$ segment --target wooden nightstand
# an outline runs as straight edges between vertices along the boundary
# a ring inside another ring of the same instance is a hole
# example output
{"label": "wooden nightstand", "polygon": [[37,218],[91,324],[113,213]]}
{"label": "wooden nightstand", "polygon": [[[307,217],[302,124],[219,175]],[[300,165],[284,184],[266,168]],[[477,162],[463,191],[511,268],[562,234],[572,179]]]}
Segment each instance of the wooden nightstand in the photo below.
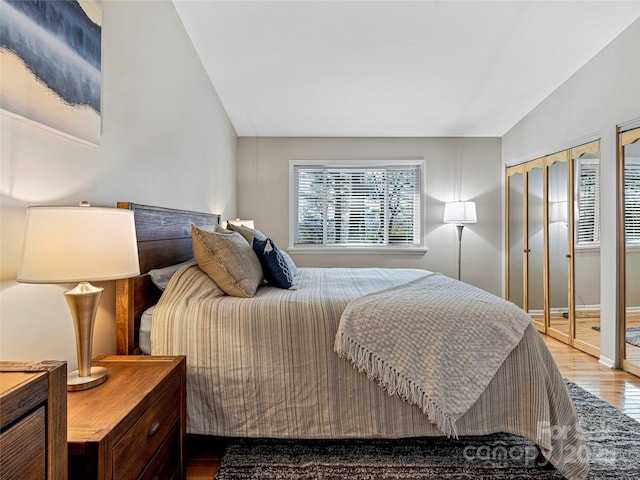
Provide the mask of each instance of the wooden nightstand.
{"label": "wooden nightstand", "polygon": [[105,383],[90,390],[68,392],[68,428],[69,478],[96,479],[185,479],[184,447],[186,436],[186,407],[185,360],[184,356],[170,357],[138,356],[108,356],[96,358],[92,364],[107,367],[108,377]]}
{"label": "wooden nightstand", "polygon": [[38,479],[63,480],[67,479],[66,434],[66,385],[67,367],[66,362],[50,361],[41,362],[0,362],[0,479]]}

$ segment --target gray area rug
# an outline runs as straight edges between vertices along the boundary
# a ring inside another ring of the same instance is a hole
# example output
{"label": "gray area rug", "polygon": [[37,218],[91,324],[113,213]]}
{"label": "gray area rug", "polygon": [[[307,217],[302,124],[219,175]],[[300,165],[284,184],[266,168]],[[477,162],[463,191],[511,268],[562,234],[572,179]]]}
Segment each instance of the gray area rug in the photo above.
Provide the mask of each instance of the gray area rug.
{"label": "gray area rug", "polygon": [[[379,479],[559,479],[564,478],[550,466],[540,466],[536,460],[537,448],[528,440],[511,434],[495,434],[481,437],[462,437],[458,440],[442,438],[421,438],[398,440],[293,441],[257,439],[240,439],[231,441],[224,455],[216,480],[263,479],[301,480],[314,479],[358,480]],[[589,479],[640,479],[640,424],[607,403],[597,398],[571,382],[567,382],[584,432],[591,460]]]}
{"label": "gray area rug", "polygon": [[[630,327],[626,329],[626,342],[635,346],[640,347],[640,327]],[[592,326],[592,330],[600,331],[600,326]]]}

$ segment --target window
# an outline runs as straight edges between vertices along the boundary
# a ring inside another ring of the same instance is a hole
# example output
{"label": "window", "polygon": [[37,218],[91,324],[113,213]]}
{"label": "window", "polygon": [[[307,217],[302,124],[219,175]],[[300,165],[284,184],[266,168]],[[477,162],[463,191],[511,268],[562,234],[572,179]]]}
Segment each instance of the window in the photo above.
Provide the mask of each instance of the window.
{"label": "window", "polygon": [[381,247],[420,248],[422,235],[420,227],[422,175],[424,161],[373,163],[365,161],[361,164],[332,161],[319,163],[313,162],[291,161],[293,180],[292,205],[293,247],[341,248],[356,247]]}
{"label": "window", "polygon": [[586,160],[580,160],[577,164],[577,169],[576,173],[577,179],[576,184],[577,188],[576,197],[576,237],[578,245],[600,244],[600,194],[599,163]]}
{"label": "window", "polygon": [[627,245],[640,245],[640,162],[636,163],[631,163],[628,159],[625,163],[624,177],[625,175],[624,185],[625,211],[625,241]]}

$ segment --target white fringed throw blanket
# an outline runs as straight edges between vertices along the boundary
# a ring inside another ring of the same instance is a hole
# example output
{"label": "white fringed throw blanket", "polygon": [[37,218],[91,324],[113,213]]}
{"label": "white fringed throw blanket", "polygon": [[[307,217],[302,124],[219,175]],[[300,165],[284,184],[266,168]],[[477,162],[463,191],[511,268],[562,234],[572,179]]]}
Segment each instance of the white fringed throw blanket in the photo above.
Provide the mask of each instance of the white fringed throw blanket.
{"label": "white fringed throw blanket", "polygon": [[351,301],[343,312],[333,349],[343,358],[348,360],[388,392],[418,406],[446,436],[457,436],[456,421],[469,410],[486,388],[503,362],[521,339],[531,318],[520,308],[485,291],[439,274],[431,274],[402,285],[369,294]]}

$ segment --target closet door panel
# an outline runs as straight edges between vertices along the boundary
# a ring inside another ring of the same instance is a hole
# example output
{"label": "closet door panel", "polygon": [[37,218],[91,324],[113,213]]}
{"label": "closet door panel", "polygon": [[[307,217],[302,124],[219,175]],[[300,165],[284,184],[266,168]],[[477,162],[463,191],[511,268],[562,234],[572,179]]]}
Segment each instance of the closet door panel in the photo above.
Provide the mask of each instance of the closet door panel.
{"label": "closet door panel", "polygon": [[568,343],[571,332],[571,319],[569,286],[571,255],[570,250],[571,244],[569,222],[569,171],[568,152],[566,151],[547,158],[547,206],[548,210],[547,225],[548,247],[548,290],[549,330],[564,341]]}
{"label": "closet door panel", "polygon": [[600,164],[599,141],[571,149],[571,158],[573,174],[573,207],[574,211],[573,234],[574,324],[572,344],[582,350],[599,357],[601,344],[600,323],[600,214]]}
{"label": "closet door panel", "polygon": [[526,167],[526,277],[525,309],[531,316],[535,324],[544,329],[546,324],[545,317],[545,259],[544,255],[545,237],[545,228],[544,215],[545,207],[543,158],[539,161],[529,162]]}
{"label": "closet door panel", "polygon": [[621,245],[621,278],[620,343],[621,355],[623,360],[622,365],[624,369],[640,376],[640,128],[620,133],[620,160],[619,180],[621,184],[621,216],[619,220]]}
{"label": "closet door panel", "polygon": [[507,170],[507,241],[508,245],[507,270],[507,299],[521,308],[524,308],[524,251],[525,247],[524,238],[524,178],[523,169],[518,167]]}

